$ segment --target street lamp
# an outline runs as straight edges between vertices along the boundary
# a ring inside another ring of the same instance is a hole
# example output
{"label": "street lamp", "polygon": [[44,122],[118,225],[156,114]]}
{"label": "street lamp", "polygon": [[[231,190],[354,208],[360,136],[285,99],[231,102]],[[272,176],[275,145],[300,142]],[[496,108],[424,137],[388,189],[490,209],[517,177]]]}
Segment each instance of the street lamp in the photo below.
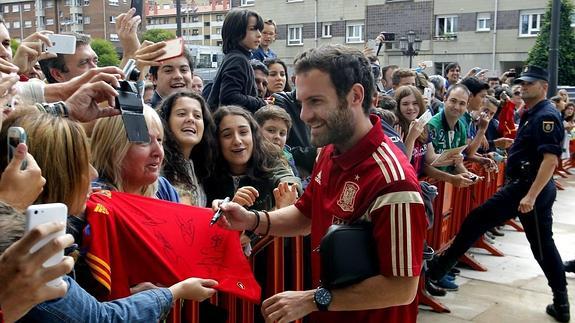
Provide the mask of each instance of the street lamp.
{"label": "street lamp", "polygon": [[407,32],[407,37],[405,36],[400,37],[399,44],[400,44],[400,48],[404,56],[409,56],[409,67],[412,68],[412,57],[418,55],[421,45],[422,41],[416,34],[413,30]]}

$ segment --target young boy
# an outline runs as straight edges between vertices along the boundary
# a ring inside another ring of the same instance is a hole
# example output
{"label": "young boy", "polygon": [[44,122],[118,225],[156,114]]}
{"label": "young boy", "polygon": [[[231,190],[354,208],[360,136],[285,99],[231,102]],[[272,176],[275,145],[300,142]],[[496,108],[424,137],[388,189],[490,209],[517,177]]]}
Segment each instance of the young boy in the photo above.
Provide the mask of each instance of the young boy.
{"label": "young boy", "polygon": [[293,171],[295,176],[299,177],[299,173],[296,168],[294,159],[290,151],[290,147],[286,145],[287,135],[292,127],[292,120],[289,114],[283,109],[274,105],[266,105],[255,112],[254,116],[260,127],[262,135],[264,137],[283,151],[284,155]]}

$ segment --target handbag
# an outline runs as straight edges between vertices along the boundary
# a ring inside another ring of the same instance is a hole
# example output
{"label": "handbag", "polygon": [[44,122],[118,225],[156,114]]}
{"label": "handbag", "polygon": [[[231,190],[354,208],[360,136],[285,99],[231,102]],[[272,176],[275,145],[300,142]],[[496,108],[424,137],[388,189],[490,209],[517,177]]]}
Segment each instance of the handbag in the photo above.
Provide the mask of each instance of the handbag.
{"label": "handbag", "polygon": [[372,224],[368,222],[359,222],[347,225],[339,224],[330,225],[325,235],[321,240],[319,249],[321,266],[320,277],[322,286],[329,289],[334,288],[341,288],[352,285],[379,274],[379,260],[376,251],[375,239],[372,234]]}

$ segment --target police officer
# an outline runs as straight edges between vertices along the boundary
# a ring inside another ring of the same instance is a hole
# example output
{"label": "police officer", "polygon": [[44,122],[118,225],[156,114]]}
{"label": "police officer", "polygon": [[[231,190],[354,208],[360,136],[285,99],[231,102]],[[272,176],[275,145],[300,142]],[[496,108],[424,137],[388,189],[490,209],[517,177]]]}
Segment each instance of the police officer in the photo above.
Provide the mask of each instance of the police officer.
{"label": "police officer", "polygon": [[457,261],[487,230],[512,218],[519,217],[535,258],[544,272],[553,293],[553,304],[547,305],[546,312],[560,322],[568,322],[570,318],[564,268],[552,236],[552,208],[556,195],[556,189],[552,176],[559,159],[564,132],[560,114],[546,98],[548,86],[548,72],[539,66],[527,66],[515,83],[521,84],[521,96],[526,105],[526,111],[522,115],[516,139],[510,149],[506,170],[506,184],[484,204],[471,211],[450,247],[441,255],[432,260],[428,274],[432,281],[438,281],[454,266]]}

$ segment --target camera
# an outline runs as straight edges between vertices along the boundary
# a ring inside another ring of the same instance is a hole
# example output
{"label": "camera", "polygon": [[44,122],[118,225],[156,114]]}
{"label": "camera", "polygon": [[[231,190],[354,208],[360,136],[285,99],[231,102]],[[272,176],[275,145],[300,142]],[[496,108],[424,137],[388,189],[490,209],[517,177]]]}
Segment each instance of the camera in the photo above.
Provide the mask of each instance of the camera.
{"label": "camera", "polygon": [[115,100],[116,108],[120,109],[124,125],[129,142],[142,143],[148,143],[150,140],[147,125],[143,113],[143,101],[140,89],[137,81],[139,77],[140,73],[135,67],[135,61],[131,58],[123,69],[126,76],[126,80],[119,81],[120,86],[118,90],[118,95]]}

